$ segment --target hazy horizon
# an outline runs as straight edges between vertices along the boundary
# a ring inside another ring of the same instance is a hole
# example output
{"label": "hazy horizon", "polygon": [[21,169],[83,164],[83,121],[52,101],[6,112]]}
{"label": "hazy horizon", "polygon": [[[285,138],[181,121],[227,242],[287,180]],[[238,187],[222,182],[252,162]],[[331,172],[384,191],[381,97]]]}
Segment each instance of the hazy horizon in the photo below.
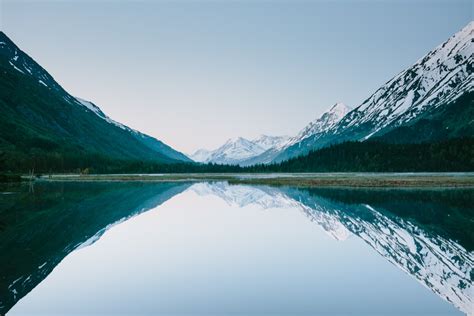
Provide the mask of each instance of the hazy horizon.
{"label": "hazy horizon", "polygon": [[125,1],[120,3],[108,1],[4,1],[0,2],[0,28],[23,50],[42,66],[71,94],[95,102],[109,117],[161,140],[180,151],[190,153],[200,148],[214,149],[230,138],[241,136],[251,139],[261,134],[274,135],[293,135],[337,101],[353,107],[357,106],[381,85],[447,39],[472,20],[472,3],[468,1],[441,1],[363,2],[343,1],[336,3],[323,1],[289,2],[238,1],[229,3],[188,1],[179,2]]}

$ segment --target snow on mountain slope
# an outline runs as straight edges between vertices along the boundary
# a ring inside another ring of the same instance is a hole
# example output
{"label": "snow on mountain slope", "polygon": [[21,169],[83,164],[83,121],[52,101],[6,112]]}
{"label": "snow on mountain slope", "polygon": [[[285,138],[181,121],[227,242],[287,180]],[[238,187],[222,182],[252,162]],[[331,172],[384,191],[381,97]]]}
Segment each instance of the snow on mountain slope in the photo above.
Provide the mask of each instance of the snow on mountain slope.
{"label": "snow on mountain slope", "polygon": [[434,112],[439,106],[451,104],[458,98],[474,90],[474,77],[473,73],[474,65],[474,22],[470,22],[467,26],[420,59],[413,65],[397,75],[381,87],[359,106],[345,115],[339,122],[322,132],[313,134],[308,137],[304,137],[284,148],[269,162],[279,162],[331,144],[346,141],[363,141],[375,136],[380,136],[400,126],[410,124],[416,120]]}
{"label": "snow on mountain slope", "polygon": [[290,139],[287,143],[283,144],[283,148],[288,147],[303,140],[316,134],[324,132],[330,129],[336,125],[345,115],[351,111],[351,108],[346,105],[342,103],[335,103],[329,110],[325,112],[318,118],[307,125],[303,130],[298,133],[298,135]]}
{"label": "snow on mountain slope", "polygon": [[97,115],[106,121],[122,129],[135,133],[139,133],[139,132],[128,127],[118,122],[113,120],[102,112],[98,106],[91,102],[77,97],[75,97],[76,101],[77,101],[83,106]]}
{"label": "snow on mountain slope", "polygon": [[138,140],[150,149],[158,152],[164,154],[170,158],[182,161],[190,162],[189,158],[183,154],[173,149],[159,140],[155,138],[140,132],[116,121],[112,119],[102,112],[98,106],[91,102],[77,97],[75,97],[75,101],[79,102],[83,106],[88,110],[92,112],[107,122],[116,126],[129,133]]}
{"label": "snow on mountain slope", "polygon": [[208,159],[212,153],[212,151],[205,149],[200,149],[198,150],[192,154],[189,154],[188,157],[194,161],[197,162],[207,162]]}
{"label": "snow on mountain slope", "polygon": [[209,156],[208,161],[211,162],[221,164],[237,164],[241,160],[257,155],[266,150],[258,145],[242,137],[239,137],[235,139],[230,139],[223,145],[216,150]]}
{"label": "snow on mountain slope", "polygon": [[288,138],[284,141],[282,141],[266,150],[266,151],[257,156],[250,158],[240,163],[245,166],[272,162],[281,152],[295,144],[297,144],[310,137],[323,133],[336,125],[345,115],[351,111],[350,107],[342,103],[337,103],[319,117],[310,123],[294,137]]}
{"label": "snow on mountain slope", "polygon": [[240,164],[240,162],[256,156],[275,146],[279,146],[280,144],[288,139],[286,136],[272,136],[262,135],[252,141],[241,137],[234,139],[229,139],[226,143],[215,150],[210,151],[205,149],[201,149],[189,156],[192,159],[197,162],[210,162],[220,164]]}
{"label": "snow on mountain slope", "polygon": [[363,125],[367,125],[371,127],[359,138],[366,139],[385,128],[398,126],[406,123],[416,118],[427,110],[453,101],[465,92],[473,90],[474,86],[473,68],[474,64],[474,48],[473,44],[474,36],[474,22],[470,22],[467,26],[423,57],[412,66],[399,74],[389,81],[340,122],[334,131],[339,132]]}
{"label": "snow on mountain slope", "polygon": [[260,146],[266,150],[270,149],[271,148],[279,147],[283,144],[288,141],[289,137],[287,136],[270,136],[261,134],[258,138],[252,140],[252,142]]}

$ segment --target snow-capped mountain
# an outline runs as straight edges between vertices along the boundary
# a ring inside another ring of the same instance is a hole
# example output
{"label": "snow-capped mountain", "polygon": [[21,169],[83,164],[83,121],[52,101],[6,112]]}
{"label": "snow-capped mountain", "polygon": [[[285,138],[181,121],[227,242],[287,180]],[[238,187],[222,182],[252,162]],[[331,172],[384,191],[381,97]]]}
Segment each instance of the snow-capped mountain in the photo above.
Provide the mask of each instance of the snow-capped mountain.
{"label": "snow-capped mountain", "polygon": [[267,150],[271,148],[279,147],[281,146],[288,141],[289,137],[287,136],[270,136],[261,134],[258,138],[253,139],[252,142],[258,145],[264,149]]}
{"label": "snow-capped mountain", "polygon": [[316,134],[325,132],[336,125],[345,115],[351,111],[351,108],[343,103],[335,103],[329,110],[325,112],[318,118],[307,125],[303,130],[298,133],[298,135],[292,138],[286,143],[284,145],[285,148],[290,146],[303,140]]}
{"label": "snow-capped mountain", "polygon": [[400,73],[380,88],[349,115],[336,127],[336,131],[341,132],[358,126],[369,125],[371,129],[364,132],[359,139],[366,139],[387,127],[392,128],[410,122],[428,110],[453,101],[466,92],[473,90],[474,86],[473,68],[474,64],[474,48],[473,44],[474,36],[474,22],[471,22],[459,32],[416,62],[413,66]]}
{"label": "snow-capped mountain", "polygon": [[188,157],[194,161],[197,162],[207,162],[208,159],[212,153],[212,151],[210,150],[204,149],[200,149],[198,150],[192,154],[189,154]]}
{"label": "snow-capped mountain", "polygon": [[360,105],[348,113],[338,122],[323,132],[312,134],[286,147],[272,161],[277,162],[306,153],[310,150],[320,148],[334,143],[351,140],[366,140],[372,137],[383,135],[397,127],[410,125],[418,120],[434,113],[438,108],[443,109],[453,103],[462,96],[472,92],[474,88],[474,77],[473,73],[474,65],[474,22],[470,22],[467,26],[420,59],[413,65],[397,75],[377,90]]}
{"label": "snow-capped mountain", "polygon": [[246,160],[241,163],[243,165],[249,165],[272,162],[279,154],[285,151],[285,149],[290,147],[295,144],[302,142],[303,140],[318,134],[323,133],[336,125],[351,109],[350,107],[342,103],[336,103],[320,116],[310,123],[295,136],[290,138],[287,138],[286,141],[281,141],[276,145],[269,148],[259,155]]}
{"label": "snow-capped mountain", "polygon": [[251,141],[241,137],[236,138],[227,140],[224,144],[215,150],[211,151],[208,151],[204,149],[199,150],[190,156],[191,159],[198,162],[210,162],[220,164],[238,164],[239,161],[259,154],[265,150],[259,145]]}
{"label": "snow-capped mountain", "polygon": [[202,162],[206,163],[210,162],[220,164],[239,164],[243,161],[259,155],[269,149],[278,146],[287,141],[288,137],[284,136],[272,136],[262,135],[255,139],[250,140],[240,137],[227,140],[225,144],[214,150],[201,149],[188,156],[196,162]]}

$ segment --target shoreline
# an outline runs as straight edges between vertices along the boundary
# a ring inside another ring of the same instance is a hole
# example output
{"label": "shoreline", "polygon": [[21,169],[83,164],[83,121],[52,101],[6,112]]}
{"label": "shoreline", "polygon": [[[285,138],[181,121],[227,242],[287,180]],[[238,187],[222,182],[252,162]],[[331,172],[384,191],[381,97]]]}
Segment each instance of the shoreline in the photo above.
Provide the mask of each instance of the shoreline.
{"label": "shoreline", "polygon": [[34,179],[35,181],[74,182],[86,182],[90,181],[107,182],[115,181],[126,182],[130,181],[135,182],[191,182],[214,181],[225,181],[231,184],[264,185],[281,186],[312,187],[403,187],[409,187],[458,188],[474,188],[474,173],[330,173],[260,174],[213,174],[209,173],[203,174],[188,173],[184,174],[106,174],[84,175],[58,175],[42,176]]}

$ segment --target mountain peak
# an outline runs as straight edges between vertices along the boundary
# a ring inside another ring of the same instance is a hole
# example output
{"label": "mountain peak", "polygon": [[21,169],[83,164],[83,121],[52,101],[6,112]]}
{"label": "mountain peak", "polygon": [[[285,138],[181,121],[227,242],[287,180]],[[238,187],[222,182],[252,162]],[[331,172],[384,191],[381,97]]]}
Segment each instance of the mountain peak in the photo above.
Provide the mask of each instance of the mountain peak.
{"label": "mountain peak", "polygon": [[260,146],[266,150],[273,148],[279,147],[288,141],[289,137],[290,136],[271,136],[263,134],[260,135],[260,136],[252,140],[252,142]]}
{"label": "mountain peak", "polygon": [[[403,126],[411,125],[421,118],[429,118],[433,115],[453,104],[460,98],[474,92],[474,83],[472,71],[474,63],[474,21],[471,21],[463,28],[445,41],[423,56],[411,66],[402,71],[384,84],[358,106],[351,110],[341,103],[337,103],[317,119],[312,122],[295,137],[282,147],[280,153],[275,154],[271,161],[277,162],[306,153],[313,150],[344,141],[363,141],[373,137],[382,136]],[[470,129],[465,130],[457,128],[457,133],[466,133]],[[424,137],[435,137],[427,135]]]}
{"label": "mountain peak", "polygon": [[234,138],[230,138],[220,147],[227,146],[234,146],[237,144],[243,144],[250,143],[251,141],[245,138],[241,137],[232,137]]}
{"label": "mountain peak", "polygon": [[343,103],[341,102],[339,102],[335,104],[326,112],[328,113],[332,113],[341,118],[351,110],[353,108],[351,108]]}
{"label": "mountain peak", "polygon": [[7,44],[8,45],[12,45],[16,47],[16,46],[12,40],[2,31],[0,31],[0,44],[3,43]]}
{"label": "mountain peak", "polygon": [[288,140],[288,136],[271,136],[263,134],[256,138],[251,140],[241,137],[229,138],[222,146],[214,150],[199,149],[193,154],[189,155],[190,158],[197,162],[209,162],[221,164],[239,164],[242,162],[259,155],[271,148],[275,148]]}
{"label": "mountain peak", "polygon": [[474,46],[472,42],[474,38],[474,23],[472,21],[461,30],[418,60],[415,64],[398,74],[381,87],[365,101],[353,111],[351,116],[342,123],[344,128],[353,128],[364,125],[371,125],[372,129],[368,131],[363,139],[367,139],[383,129],[396,127],[414,120],[427,111],[432,110],[443,104],[451,103],[463,94],[474,89],[474,84],[472,78],[472,68],[474,52]]}
{"label": "mountain peak", "polygon": [[[14,101],[1,104],[2,113],[9,113],[0,119],[0,125],[5,125],[5,121],[18,122],[16,134],[21,135],[18,139],[30,142],[38,137],[48,139],[61,157],[67,157],[71,148],[80,147],[84,157],[96,157],[96,155],[113,159],[127,160],[145,160],[163,163],[169,163],[181,161],[190,161],[187,157],[158,140],[152,137],[131,129],[109,118],[93,103],[79,98],[75,98],[62,88],[48,72],[22,50],[2,32],[0,32],[0,64],[3,68],[0,72],[0,99],[6,100],[5,96]],[[24,155],[23,146],[15,145],[15,154]],[[45,148],[39,148],[39,158],[49,154]],[[21,111],[11,110],[10,107],[15,108],[20,106],[25,109]],[[10,81],[13,76],[15,81],[13,87]],[[71,164],[76,164],[74,159]]]}
{"label": "mountain peak", "polygon": [[322,133],[328,130],[335,125],[348,113],[352,110],[352,109],[343,103],[339,102],[331,107],[319,117],[310,123],[295,137],[291,139],[286,145],[287,147],[302,140],[312,136],[316,134]]}
{"label": "mountain peak", "polygon": [[0,57],[6,61],[15,71],[20,73],[23,75],[33,77],[38,83],[38,84],[46,88],[66,93],[48,72],[38,64],[29,56],[18,47],[5,33],[0,31]]}

